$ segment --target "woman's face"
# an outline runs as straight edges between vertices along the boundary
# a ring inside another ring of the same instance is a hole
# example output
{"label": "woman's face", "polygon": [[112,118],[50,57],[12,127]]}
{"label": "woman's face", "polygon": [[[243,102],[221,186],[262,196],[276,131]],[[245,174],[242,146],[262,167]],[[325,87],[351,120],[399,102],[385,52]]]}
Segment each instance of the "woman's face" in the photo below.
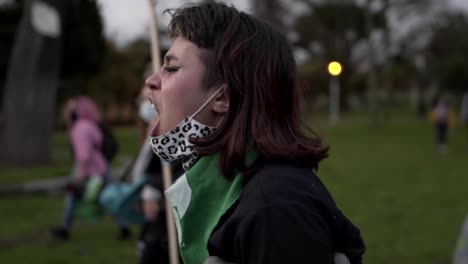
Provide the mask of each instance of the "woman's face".
{"label": "woman's face", "polygon": [[[161,135],[166,133],[173,129],[185,118],[192,115],[210,96],[214,92],[216,87],[203,87],[202,81],[205,71],[205,67],[201,59],[201,49],[191,42],[181,37],[177,37],[174,41],[170,49],[165,56],[164,60],[164,64],[159,71],[153,74],[146,80],[146,84],[151,90],[149,97],[157,109],[160,118],[152,133],[153,136]],[[212,101],[194,118],[198,121],[211,126],[216,125],[216,116],[211,109]]]}

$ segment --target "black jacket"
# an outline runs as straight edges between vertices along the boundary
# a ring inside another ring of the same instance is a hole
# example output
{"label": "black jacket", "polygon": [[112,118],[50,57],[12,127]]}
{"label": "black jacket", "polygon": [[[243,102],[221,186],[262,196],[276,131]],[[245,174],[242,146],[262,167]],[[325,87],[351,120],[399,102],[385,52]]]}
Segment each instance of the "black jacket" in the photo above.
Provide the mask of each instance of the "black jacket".
{"label": "black jacket", "polygon": [[166,216],[164,210],[161,210],[158,217],[158,220],[154,222],[147,222],[143,227],[141,231],[140,236],[137,243],[137,247],[138,263],[142,264],[163,263],[161,264],[169,263],[168,242],[167,235],[166,220]]}
{"label": "black jacket", "polygon": [[314,173],[312,167],[293,162],[267,161],[260,161],[257,165],[257,171],[246,184],[237,202],[222,217],[210,236],[208,247],[210,256],[217,256],[226,261],[243,264],[310,263],[333,263],[334,252],[340,252],[346,255],[352,264],[362,263],[362,256],[365,250],[365,246],[359,231],[343,214],[338,208],[324,185]]}

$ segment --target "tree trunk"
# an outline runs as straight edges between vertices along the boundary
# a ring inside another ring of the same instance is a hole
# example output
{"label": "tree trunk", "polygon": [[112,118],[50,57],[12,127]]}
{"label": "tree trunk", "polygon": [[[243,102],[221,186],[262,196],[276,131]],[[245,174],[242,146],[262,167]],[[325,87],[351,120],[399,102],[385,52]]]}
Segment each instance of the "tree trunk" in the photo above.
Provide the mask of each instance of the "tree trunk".
{"label": "tree trunk", "polygon": [[25,2],[25,9],[17,33],[15,43],[11,57],[7,77],[4,98],[4,127],[1,157],[6,163],[16,165],[31,165],[49,162],[51,157],[51,145],[53,128],[56,93],[60,63],[60,51],[61,45],[60,28],[57,35],[52,35],[39,32],[38,28],[33,26],[32,11],[32,6],[39,2],[46,3],[50,7],[55,8],[60,15],[59,25],[62,29],[63,15],[67,1],[61,0],[35,1],[30,0]]}
{"label": "tree trunk", "polygon": [[371,126],[380,126],[380,121],[378,105],[377,90],[378,86],[377,82],[377,78],[375,70],[376,61],[375,56],[375,49],[374,44],[372,40],[373,24],[373,20],[372,11],[370,7],[371,3],[371,0],[367,0],[366,13],[366,27],[368,38],[368,57],[369,67],[367,83],[368,87],[368,98],[369,110],[371,117]]}
{"label": "tree trunk", "polygon": [[393,64],[391,51],[392,45],[391,26],[388,17],[388,13],[390,8],[390,4],[389,0],[384,0],[384,8],[383,12],[386,17],[387,22],[383,32],[384,34],[384,48],[386,51],[385,63],[383,69],[383,82],[382,86],[384,91],[387,96],[388,97],[383,99],[386,100],[381,108],[382,114],[385,121],[386,121],[390,118],[388,109],[388,103],[389,97],[392,93],[394,82],[392,72],[392,68]]}

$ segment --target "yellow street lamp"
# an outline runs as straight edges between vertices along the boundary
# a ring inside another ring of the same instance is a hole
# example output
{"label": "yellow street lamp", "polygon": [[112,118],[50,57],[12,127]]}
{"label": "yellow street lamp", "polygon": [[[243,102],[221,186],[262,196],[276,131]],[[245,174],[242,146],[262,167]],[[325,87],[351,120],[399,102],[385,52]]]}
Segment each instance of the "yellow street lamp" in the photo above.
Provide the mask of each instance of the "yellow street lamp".
{"label": "yellow street lamp", "polygon": [[336,61],[333,61],[328,64],[328,71],[330,75],[337,77],[342,73],[342,69],[343,69],[341,64],[340,63]]}

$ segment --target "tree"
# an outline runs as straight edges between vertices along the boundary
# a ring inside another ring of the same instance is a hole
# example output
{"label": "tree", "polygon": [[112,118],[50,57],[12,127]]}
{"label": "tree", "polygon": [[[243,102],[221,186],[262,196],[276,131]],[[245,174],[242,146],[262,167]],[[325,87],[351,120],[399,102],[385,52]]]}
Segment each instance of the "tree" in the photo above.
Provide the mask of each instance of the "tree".
{"label": "tree", "polygon": [[[0,135],[3,143],[1,158],[8,163],[23,165],[49,162],[51,155],[51,143],[52,131],[55,126],[56,101],[58,89],[58,102],[73,95],[80,94],[89,86],[89,80],[99,73],[105,53],[105,40],[103,36],[103,27],[96,0],[48,0],[36,1],[28,0],[16,2],[22,8],[23,14],[17,32],[13,51],[9,60],[9,70],[3,98],[5,121],[3,135]],[[44,20],[44,12],[49,12],[48,21],[56,19],[49,11],[54,9],[58,12],[58,33],[48,34],[46,22],[42,27],[34,21]],[[34,18],[33,7],[41,14]]]}
{"label": "tree", "polygon": [[[364,44],[369,34],[366,25],[367,14],[366,9],[351,1],[342,0],[342,1],[319,2],[303,1],[310,11],[300,16],[295,20],[295,28],[299,36],[295,44],[297,46],[307,50],[311,58],[310,62],[319,66],[309,68],[320,70],[315,74],[321,74],[325,78],[329,78],[326,75],[326,65],[333,60],[339,60],[344,66],[344,71],[341,77],[342,83],[344,87],[342,95],[345,96],[350,87],[353,80],[356,80],[357,69],[363,63],[359,56],[356,55],[356,49]],[[379,12],[370,16],[372,23],[379,27],[385,27],[385,20]]]}
{"label": "tree", "polygon": [[254,13],[257,17],[267,22],[273,27],[277,30],[284,32],[285,30],[285,25],[283,17],[283,13],[284,9],[282,2],[279,0],[257,0],[252,2]]}
{"label": "tree", "polygon": [[26,165],[47,162],[51,155],[51,140],[53,125],[53,117],[55,102],[55,94],[58,81],[61,41],[61,29],[66,7],[66,1],[59,0],[37,1],[26,0],[23,15],[16,36],[15,44],[12,52],[8,71],[3,104],[5,119],[2,147],[2,157],[4,161],[13,164]]}
{"label": "tree", "polygon": [[379,112],[378,106],[377,89],[378,89],[376,67],[377,67],[376,58],[376,50],[374,42],[372,38],[372,34],[374,30],[375,25],[373,17],[372,0],[367,0],[365,3],[365,26],[367,38],[367,43],[368,51],[367,49],[369,66],[367,84],[368,88],[368,99],[369,109],[371,117],[371,125],[375,126],[379,126],[381,122]]}
{"label": "tree", "polygon": [[99,12],[97,0],[72,0],[69,5],[67,15],[67,19],[64,24],[63,45],[60,77],[61,81],[59,87],[57,101],[59,104],[68,98],[80,94],[90,94],[92,86],[90,82],[100,74],[103,68],[103,64],[107,55],[108,49],[104,35],[103,28],[102,19]]}
{"label": "tree", "polygon": [[117,119],[111,121],[120,121],[124,122],[129,121],[125,114],[136,104],[131,98],[136,98],[140,91],[144,82],[143,75],[145,68],[145,63],[149,63],[149,45],[147,40],[139,39],[129,44],[126,48],[118,49],[113,43],[107,42],[106,55],[103,62],[103,66],[99,74],[95,76],[88,81],[87,93],[91,96],[102,106],[106,108],[115,108],[118,112]]}
{"label": "tree", "polygon": [[[444,4],[443,1],[431,0],[382,0],[382,11],[386,16],[388,22],[392,16],[396,17],[400,24],[405,24],[405,20],[413,20],[416,16],[420,20],[408,30],[409,34],[399,39],[395,39],[393,36],[397,30],[389,21],[387,26],[384,31],[383,45],[386,52],[386,58],[383,71],[383,89],[389,93],[395,86],[397,80],[392,76],[395,72],[392,57],[396,55],[391,52],[400,49],[395,52],[400,54],[408,53],[412,53],[411,56],[419,58],[416,60],[420,61],[425,59],[420,51],[421,45],[421,40],[430,34],[430,26],[432,14],[439,7]],[[423,94],[425,79],[424,65],[418,63],[420,67],[413,67],[413,75],[417,76],[415,82],[418,88],[418,112],[421,117],[425,117],[425,105],[422,94]]]}
{"label": "tree", "polygon": [[437,22],[433,28],[434,32],[427,48],[429,70],[430,75],[436,77],[434,78],[441,90],[452,91],[450,92],[459,93],[468,90],[468,61],[465,59],[468,58],[468,18],[466,14],[460,13],[444,13],[439,17]]}
{"label": "tree", "polygon": [[[409,17],[413,18],[417,16],[423,21],[422,17],[432,8],[432,4],[435,0],[365,0],[364,5],[367,14],[366,22],[366,26],[368,33],[368,60],[370,65],[368,73],[368,94],[369,108],[371,115],[371,125],[378,126],[382,121],[380,105],[377,90],[383,91],[389,93],[393,86],[392,73],[392,53],[394,44],[393,40],[394,29],[390,19],[395,16],[401,21]],[[372,18],[372,14],[376,12],[381,13],[383,18],[386,20],[385,27],[381,28],[383,35],[381,43],[382,48],[378,50],[376,45],[371,37],[375,30]],[[383,83],[379,89],[378,76],[376,70],[378,63],[376,57],[377,52],[381,52],[384,56],[382,76]]]}
{"label": "tree", "polygon": [[23,8],[23,1],[17,0],[10,4],[0,5],[0,110],[3,102],[3,90],[6,79],[7,70],[11,52],[13,45],[16,30],[18,26]]}

